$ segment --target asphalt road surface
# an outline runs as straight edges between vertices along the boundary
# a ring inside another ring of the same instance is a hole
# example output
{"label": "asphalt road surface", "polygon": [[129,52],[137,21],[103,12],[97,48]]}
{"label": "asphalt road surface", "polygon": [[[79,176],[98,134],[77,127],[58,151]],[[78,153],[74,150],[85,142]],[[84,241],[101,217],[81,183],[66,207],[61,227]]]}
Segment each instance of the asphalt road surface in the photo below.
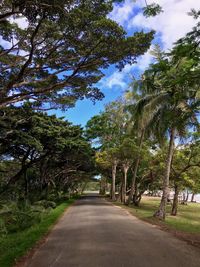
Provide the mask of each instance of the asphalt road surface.
{"label": "asphalt road surface", "polygon": [[167,233],[156,228],[156,227],[139,220],[122,209],[114,206],[107,202],[103,198],[88,196],[79,200],[71,207],[67,211],[50,233],[46,241],[24,265],[30,267],[124,267],[200,267],[200,250],[191,246]]}

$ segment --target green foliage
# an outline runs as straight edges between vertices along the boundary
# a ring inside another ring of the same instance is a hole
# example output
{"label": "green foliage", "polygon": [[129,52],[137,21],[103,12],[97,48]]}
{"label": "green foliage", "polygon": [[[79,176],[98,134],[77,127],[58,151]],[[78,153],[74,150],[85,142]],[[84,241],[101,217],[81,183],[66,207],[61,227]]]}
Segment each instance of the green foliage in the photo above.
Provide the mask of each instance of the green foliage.
{"label": "green foliage", "polygon": [[[200,223],[199,217],[200,219],[199,208],[199,203],[193,204],[195,203],[191,203],[188,205],[181,205],[179,215],[176,216],[178,217],[170,216],[171,207],[169,204],[167,207],[167,212],[168,216],[164,222],[162,220],[161,226],[167,227],[174,230],[188,233],[199,234],[200,232]],[[158,208],[159,203],[160,199],[159,198],[149,197],[144,197],[141,202],[141,205],[138,207],[131,206],[129,208],[125,206],[125,208],[129,210],[133,215],[153,224],[159,225],[158,224],[159,222],[152,217],[152,215],[156,208]]]}
{"label": "green foliage", "polygon": [[[89,121],[86,127],[86,133],[89,140],[96,140],[101,146],[97,148],[96,159],[96,164],[99,172],[106,178],[110,178],[112,173],[120,194],[122,190],[125,196],[126,191],[130,192],[128,202],[134,201],[138,204],[143,193],[147,190],[153,192],[163,189],[163,195],[162,202],[159,209],[160,218],[164,218],[166,203],[168,195],[168,188],[178,184],[181,190],[188,188],[195,192],[199,192],[199,107],[200,69],[199,60],[200,56],[199,43],[199,21],[192,30],[185,37],[177,41],[170,52],[165,53],[156,45],[151,53],[154,57],[154,61],[138,80],[134,79],[131,85],[131,91],[125,93],[125,100],[121,101],[115,101],[109,104],[101,114],[94,117]],[[126,174],[128,174],[127,190],[122,186],[126,187]],[[199,16],[198,12],[191,11],[195,17]],[[182,144],[175,149],[174,143]],[[158,9],[154,4],[152,7]]]}
{"label": "green foliage", "polygon": [[24,230],[31,227],[31,226],[39,223],[44,216],[49,213],[52,209],[56,208],[56,203],[52,201],[43,200],[35,202],[32,206],[30,203],[22,201],[14,202],[8,202],[5,204],[2,203],[0,211],[1,225],[0,230],[1,228],[1,234],[3,235],[15,232],[23,231]]}
{"label": "green foliage", "polygon": [[85,191],[99,191],[100,187],[100,185],[99,181],[90,181],[92,182],[88,182],[85,188]]}
{"label": "green foliage", "polygon": [[61,204],[54,209],[47,213],[40,222],[36,224],[31,227],[19,232],[13,233],[6,236],[0,237],[0,266],[9,267],[13,266],[20,257],[26,254],[27,251],[33,247],[36,243],[38,241],[47,234],[50,229],[55,223],[64,211],[74,200],[70,200],[67,202],[65,202]]}
{"label": "green foliage", "polygon": [[107,149],[113,148],[119,145],[122,140],[126,130],[126,126],[127,118],[126,114],[124,111],[124,104],[122,100],[117,100],[106,105],[105,107],[105,111],[100,114],[93,117],[87,122],[86,127],[86,136],[89,140],[99,144],[101,149]]}
{"label": "green foliage", "polygon": [[[86,175],[90,176],[94,170],[93,150],[83,136],[83,130],[78,126],[74,126],[70,123],[54,116],[49,116],[45,113],[32,111],[30,107],[25,106],[23,107],[11,107],[2,109],[3,115],[0,121],[1,128],[0,137],[0,154],[1,158],[0,171],[0,178],[2,197],[10,200],[29,199],[32,203],[42,199],[57,201],[66,196],[69,190],[73,193],[79,186],[79,182],[86,180]],[[63,192],[61,198],[58,194],[58,192]]]}
{"label": "green foliage", "polygon": [[42,200],[35,202],[34,205],[39,206],[41,206],[45,208],[45,209],[50,208],[54,208],[52,209],[56,208],[56,203],[53,201],[43,200]]}
{"label": "green foliage", "polygon": [[143,13],[145,17],[153,17],[161,13],[162,11],[163,13],[162,7],[160,5],[153,3],[152,4],[148,4],[147,6],[143,8]]}
{"label": "green foliage", "polygon": [[179,191],[181,188],[182,190],[186,188],[190,189],[192,192],[196,193],[200,192],[200,177],[199,173],[200,169],[200,161],[199,157],[200,153],[200,142],[198,141],[194,141],[189,144],[178,147],[177,148],[174,153],[173,158],[172,171],[171,180],[179,187]]}
{"label": "green foliage", "polygon": [[33,207],[27,204],[23,203],[23,205],[20,205],[14,202],[10,202],[12,203],[5,204],[0,211],[0,213],[2,224],[5,228],[6,233],[10,233],[24,230],[25,229],[30,227],[35,224],[40,222],[41,218],[41,210],[37,210]]}
{"label": "green foliage", "polygon": [[[109,19],[108,15],[112,10],[112,4],[114,1],[107,0],[103,1],[98,0],[92,1],[76,1],[60,0],[52,1],[46,0],[38,1],[34,0],[28,1],[24,0],[20,1],[3,1],[1,6],[0,25],[0,35],[2,39],[8,41],[9,48],[0,45],[0,85],[0,107],[5,106],[11,103],[29,101],[29,104],[35,108],[67,108],[73,106],[78,99],[89,98],[93,100],[98,99],[102,99],[103,95],[95,85],[104,75],[102,70],[107,68],[109,65],[114,64],[121,70],[125,65],[135,63],[137,57],[145,53],[148,48],[153,37],[153,32],[147,33],[141,32],[137,32],[132,36],[127,37],[125,31],[115,22]],[[17,23],[17,18],[26,19],[25,28],[20,28]]]}

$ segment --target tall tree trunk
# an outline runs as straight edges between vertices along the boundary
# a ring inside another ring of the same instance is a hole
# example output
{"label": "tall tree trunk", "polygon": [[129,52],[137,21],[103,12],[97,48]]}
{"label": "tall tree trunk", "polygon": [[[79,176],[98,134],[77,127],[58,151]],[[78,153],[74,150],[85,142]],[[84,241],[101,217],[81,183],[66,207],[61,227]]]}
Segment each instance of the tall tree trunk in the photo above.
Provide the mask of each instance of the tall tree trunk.
{"label": "tall tree trunk", "polygon": [[187,188],[186,193],[187,191],[186,196],[186,202],[188,202],[189,196],[189,190]]}
{"label": "tall tree trunk", "polygon": [[194,202],[194,199],[195,193],[192,193],[191,200],[191,202]]}
{"label": "tall tree trunk", "polygon": [[116,178],[116,174],[117,164],[118,164],[117,160],[115,160],[113,161],[112,170],[112,178],[111,193],[111,197],[112,201],[115,201],[116,200],[115,193],[115,188]]}
{"label": "tall tree trunk", "polygon": [[173,201],[171,215],[176,216],[177,214],[178,204],[178,200],[179,190],[178,185],[175,184],[175,189],[174,187],[175,191]]}
{"label": "tall tree trunk", "polygon": [[185,205],[186,203],[186,206],[188,201],[189,195],[189,191],[188,190],[185,192],[183,192],[183,199],[181,203],[181,204]]}
{"label": "tall tree trunk", "polygon": [[127,174],[129,167],[127,164],[123,164],[124,179],[123,184],[123,192],[122,197],[123,195],[122,199],[123,197],[122,201],[125,205],[126,201],[126,197],[127,185]]}
{"label": "tall tree trunk", "polygon": [[143,129],[141,133],[139,144],[138,152],[138,156],[135,163],[133,173],[131,184],[131,188],[127,202],[127,205],[131,205],[130,204],[133,199],[133,197],[135,189],[135,183],[138,169],[140,160],[140,152],[142,145],[144,137],[145,130]]}
{"label": "tall tree trunk", "polygon": [[135,194],[133,198],[133,202],[134,206],[138,207],[140,204],[140,200],[141,202],[142,195],[144,192],[144,190],[142,190],[138,195],[138,188],[136,188],[136,190]]}
{"label": "tall tree trunk", "polygon": [[118,202],[122,202],[122,189],[123,183],[121,182],[118,186],[118,193],[117,200]]}
{"label": "tall tree trunk", "polygon": [[164,220],[166,215],[166,209],[167,201],[169,190],[169,180],[171,168],[172,159],[173,155],[174,147],[175,131],[174,127],[173,129],[171,129],[169,146],[168,151],[166,163],[165,170],[165,172],[163,180],[163,191],[161,201],[158,210],[154,213],[154,217]]}

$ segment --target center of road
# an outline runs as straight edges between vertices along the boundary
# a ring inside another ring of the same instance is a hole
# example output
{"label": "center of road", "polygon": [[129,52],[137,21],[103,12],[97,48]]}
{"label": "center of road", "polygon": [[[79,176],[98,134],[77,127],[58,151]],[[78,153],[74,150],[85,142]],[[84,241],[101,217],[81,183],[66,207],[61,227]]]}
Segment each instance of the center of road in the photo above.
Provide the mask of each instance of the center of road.
{"label": "center of road", "polygon": [[69,208],[50,233],[46,241],[36,252],[31,259],[24,263],[24,266],[33,267],[132,267],[200,267],[200,255],[199,250],[161,230],[136,218],[125,211],[111,204],[102,198],[95,196],[86,196],[76,201],[73,206]]}

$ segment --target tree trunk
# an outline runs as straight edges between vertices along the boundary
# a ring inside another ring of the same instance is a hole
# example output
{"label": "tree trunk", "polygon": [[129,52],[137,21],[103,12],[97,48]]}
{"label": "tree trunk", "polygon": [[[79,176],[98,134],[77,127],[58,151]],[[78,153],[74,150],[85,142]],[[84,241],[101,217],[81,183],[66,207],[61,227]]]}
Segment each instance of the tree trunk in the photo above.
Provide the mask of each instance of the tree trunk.
{"label": "tree trunk", "polygon": [[123,186],[122,182],[121,182],[118,187],[119,188],[118,193],[117,200],[118,202],[122,202],[122,186]]}
{"label": "tree trunk", "polygon": [[171,168],[172,159],[174,148],[175,130],[176,129],[171,129],[169,146],[168,151],[166,163],[165,172],[163,180],[163,192],[159,208],[158,209],[154,214],[154,217],[164,220],[166,215],[166,207],[169,190],[169,180]]}
{"label": "tree trunk", "polygon": [[116,199],[115,194],[115,190],[116,176],[117,162],[117,160],[114,160],[112,167],[112,180],[111,193],[111,197],[112,201],[115,201]]}
{"label": "tree trunk", "polygon": [[195,193],[192,193],[191,200],[191,202],[194,202],[194,199]]}
{"label": "tree trunk", "polygon": [[179,190],[178,185],[175,185],[175,191],[173,201],[171,215],[176,216],[177,214],[178,204],[178,200]]}
{"label": "tree trunk", "polygon": [[183,192],[183,199],[181,203],[183,205],[187,205],[188,200],[189,196],[189,193],[187,189],[187,193]]}
{"label": "tree trunk", "polygon": [[133,202],[134,206],[138,207],[140,205],[141,197],[142,199],[142,194],[140,194],[135,196],[134,197]]}
{"label": "tree trunk", "polygon": [[133,199],[133,197],[135,189],[135,183],[138,169],[140,160],[140,152],[142,145],[144,137],[145,130],[142,130],[140,138],[139,146],[138,151],[138,156],[135,163],[132,179],[131,184],[131,188],[127,202],[127,205],[131,205],[130,204]]}
{"label": "tree trunk", "polygon": [[124,179],[123,186],[122,202],[125,204],[126,202],[126,198],[127,184],[127,174],[129,167],[127,164],[123,164]]}
{"label": "tree trunk", "polygon": [[143,190],[138,193],[139,189],[138,191],[138,185],[136,184],[135,188],[135,192],[133,198],[133,202],[134,206],[138,207],[140,203],[142,197],[142,193],[143,194],[145,190]]}
{"label": "tree trunk", "polygon": [[189,190],[187,190],[186,199],[186,204],[188,202],[189,194]]}

